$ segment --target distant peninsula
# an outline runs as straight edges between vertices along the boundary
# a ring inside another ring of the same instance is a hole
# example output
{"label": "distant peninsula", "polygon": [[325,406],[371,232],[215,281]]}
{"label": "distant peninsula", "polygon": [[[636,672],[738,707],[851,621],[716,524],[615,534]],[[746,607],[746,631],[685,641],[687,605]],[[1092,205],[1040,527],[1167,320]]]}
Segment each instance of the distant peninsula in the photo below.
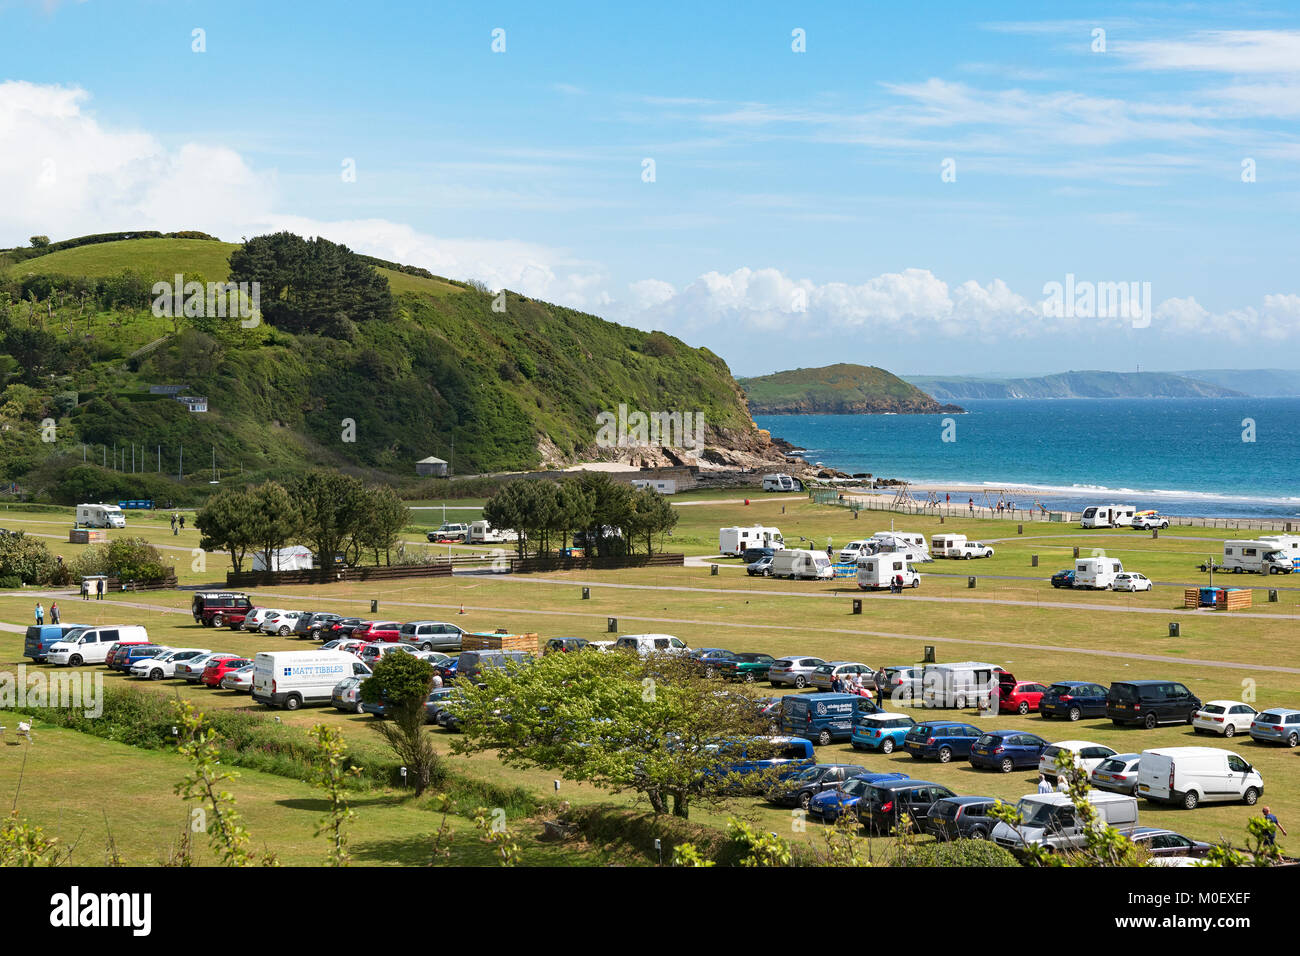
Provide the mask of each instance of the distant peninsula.
{"label": "distant peninsula", "polygon": [[994,379],[918,375],[908,376],[907,381],[942,401],[954,401],[980,399],[1111,398],[1221,398],[1244,397],[1244,392],[1177,374],[1161,372],[1070,371],[1057,374],[1032,378]]}
{"label": "distant peninsula", "polygon": [[946,414],[961,413],[965,410],[953,404],[942,404],[916,386],[881,368],[842,363],[818,368],[789,370],[751,378],[738,378],[737,382],[745,392],[751,415],[834,414]]}

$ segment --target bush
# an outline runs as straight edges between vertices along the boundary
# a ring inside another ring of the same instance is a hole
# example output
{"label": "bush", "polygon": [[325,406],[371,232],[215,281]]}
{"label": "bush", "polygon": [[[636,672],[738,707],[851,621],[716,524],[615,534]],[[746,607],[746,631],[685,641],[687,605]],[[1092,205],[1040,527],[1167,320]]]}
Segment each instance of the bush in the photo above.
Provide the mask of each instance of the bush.
{"label": "bush", "polygon": [[912,845],[901,848],[897,858],[893,862],[893,866],[928,867],[1019,867],[1017,859],[1007,850],[989,841],[966,839],[947,842],[935,842]]}

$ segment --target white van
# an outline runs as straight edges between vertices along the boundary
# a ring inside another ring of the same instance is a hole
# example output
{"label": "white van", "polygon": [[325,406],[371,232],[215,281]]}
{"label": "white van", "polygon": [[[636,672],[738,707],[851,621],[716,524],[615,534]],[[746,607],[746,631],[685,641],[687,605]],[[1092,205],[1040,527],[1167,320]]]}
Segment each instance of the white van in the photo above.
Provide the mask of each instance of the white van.
{"label": "white van", "polygon": [[1194,809],[1200,802],[1222,802],[1241,801],[1254,806],[1264,789],[1262,777],[1250,764],[1234,752],[1213,747],[1175,747],[1142,751],[1138,769],[1138,795],[1154,802],[1178,804],[1187,809]]}
{"label": "white van", "polygon": [[76,508],[75,520],[77,525],[89,528],[125,528],[126,524],[124,515],[120,507],[116,505],[98,504],[78,504]]}
{"label": "white van", "polygon": [[1108,506],[1089,506],[1081,514],[1080,525],[1084,528],[1101,528],[1132,527],[1137,507],[1130,505],[1110,505]]}
{"label": "white van", "polygon": [[904,587],[915,588],[919,586],[920,576],[913,568],[904,555],[889,553],[873,555],[859,560],[857,574],[857,583],[859,588],[865,590],[875,590],[889,588],[896,577],[902,575]]}
{"label": "white van", "polygon": [[469,524],[465,539],[466,543],[498,543],[513,542],[518,540],[518,533],[510,529],[493,529],[486,520],[479,520]]}
{"label": "white van", "polygon": [[619,637],[614,643],[614,648],[622,650],[635,650],[640,656],[648,656],[652,654],[665,654],[680,655],[689,653],[690,649],[684,642],[674,636],[665,634],[634,634]]}
{"label": "white van", "polygon": [[[1014,852],[1030,846],[1041,846],[1050,851],[1067,850],[1086,845],[1086,835],[1082,821],[1076,819],[1076,809],[1066,793],[1055,792],[1048,794],[1033,794],[1022,797],[1016,806],[1021,823],[1016,827],[1000,821],[992,831],[991,838],[996,844]],[[1129,795],[1089,789],[1086,799],[1095,809],[1099,822],[1121,830],[1130,829],[1138,824],[1138,801]]]}
{"label": "white van", "polygon": [[967,539],[965,535],[957,534],[944,534],[931,537],[930,550],[935,559],[959,556],[955,553],[966,544]]}
{"label": "white van", "polygon": [[926,664],[922,672],[922,705],[926,707],[964,709],[970,706],[988,710],[992,701],[997,699],[1003,668],[986,662],[969,661],[944,664]]}
{"label": "white van", "polygon": [[108,652],[114,643],[149,643],[146,627],[135,625],[106,625],[80,628],[69,632],[64,639],[53,644],[47,652],[46,661],[57,665],[78,666],[84,663],[105,663]]}
{"label": "white van", "polygon": [[778,528],[755,525],[748,527],[739,527],[721,528],[719,532],[719,552],[726,556],[740,556],[749,548],[764,547],[779,550],[785,547],[782,535]]}
{"label": "white van", "polygon": [[1123,565],[1118,559],[1106,557],[1076,559],[1073,588],[1109,589],[1114,584],[1116,576],[1124,571]]}
{"label": "white van", "polygon": [[858,539],[847,543],[840,551],[838,556],[841,563],[856,563],[863,557],[875,553],[874,543],[867,539]]}
{"label": "white van", "polygon": [[346,677],[369,675],[370,669],[355,655],[339,651],[313,650],[309,651],[263,652],[256,654],[254,661],[252,692],[253,701],[294,711],[306,703],[330,703],[333,688]]}
{"label": "white van", "polygon": [[791,579],[833,579],[835,573],[830,558],[823,552],[800,549],[783,549],[774,553],[769,571],[772,577]]}

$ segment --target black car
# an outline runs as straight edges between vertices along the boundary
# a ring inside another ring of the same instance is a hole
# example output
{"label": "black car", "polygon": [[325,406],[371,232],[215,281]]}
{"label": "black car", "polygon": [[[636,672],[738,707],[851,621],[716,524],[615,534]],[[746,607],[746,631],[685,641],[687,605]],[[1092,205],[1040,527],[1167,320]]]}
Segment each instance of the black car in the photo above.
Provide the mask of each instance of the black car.
{"label": "black car", "polygon": [[838,788],[846,781],[862,773],[864,768],[857,764],[818,764],[802,770],[780,781],[768,793],[769,802],[782,806],[796,806],[806,809],[814,796],[826,790]]}
{"label": "black car", "polygon": [[1201,708],[1202,702],[1182,683],[1164,680],[1119,681],[1111,685],[1107,697],[1105,714],[1116,725],[1139,723],[1149,730],[1160,724],[1191,723],[1196,712]]}
{"label": "black car", "polygon": [[320,639],[326,628],[343,619],[341,615],[327,612],[310,612],[300,615],[296,623],[293,632],[296,636],[305,637],[312,639]]}
{"label": "black car", "polygon": [[910,818],[912,830],[919,832],[923,830],[931,807],[936,801],[956,797],[955,793],[943,785],[921,780],[907,779],[895,781],[888,781],[871,785],[862,795],[857,806],[858,820],[870,831],[888,834],[897,828],[904,813]]}
{"label": "black car", "polygon": [[322,626],[318,636],[322,640],[327,642],[333,640],[351,638],[353,629],[366,623],[363,619],[352,617],[343,617]]}
{"label": "black car", "polygon": [[775,549],[764,547],[753,547],[745,549],[742,555],[742,563],[748,565],[753,563],[764,557],[772,557],[775,553]]}
{"label": "black car", "polygon": [[994,797],[968,795],[945,798],[934,803],[930,809],[925,826],[926,831],[939,840],[968,839],[986,840],[998,821],[988,815],[988,810],[998,802]]}
{"label": "black car", "polygon": [[1042,719],[1062,717],[1075,722],[1082,717],[1104,717],[1107,711],[1107,688],[1102,685],[1085,681],[1059,681],[1049,686],[1039,701],[1039,714]]}
{"label": "black car", "polygon": [[1065,569],[1055,573],[1051,577],[1050,582],[1054,588],[1072,588],[1074,583],[1075,573],[1075,569]]}

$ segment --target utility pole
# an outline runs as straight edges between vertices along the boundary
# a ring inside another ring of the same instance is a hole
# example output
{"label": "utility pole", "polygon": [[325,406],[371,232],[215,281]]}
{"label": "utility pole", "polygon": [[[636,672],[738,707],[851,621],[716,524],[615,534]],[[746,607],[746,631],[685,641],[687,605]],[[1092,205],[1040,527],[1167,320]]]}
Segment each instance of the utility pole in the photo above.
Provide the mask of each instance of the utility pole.
{"label": "utility pole", "polygon": [[157,457],[158,463],[157,467],[158,471],[158,474],[161,474],[161,446],[160,443],[157,447]]}
{"label": "utility pole", "polygon": [[178,481],[183,480],[183,445],[179,447],[178,468]]}

